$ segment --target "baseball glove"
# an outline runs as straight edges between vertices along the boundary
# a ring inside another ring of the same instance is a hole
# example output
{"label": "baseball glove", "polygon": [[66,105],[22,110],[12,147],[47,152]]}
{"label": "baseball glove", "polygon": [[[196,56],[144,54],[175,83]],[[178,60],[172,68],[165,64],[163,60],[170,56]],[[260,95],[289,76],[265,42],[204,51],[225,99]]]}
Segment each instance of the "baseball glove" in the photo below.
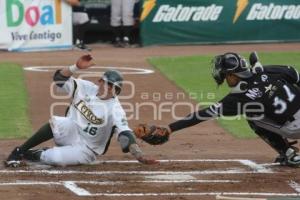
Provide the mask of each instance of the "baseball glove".
{"label": "baseball glove", "polygon": [[150,126],[146,124],[139,124],[134,130],[134,132],[137,138],[141,139],[146,142],[152,145],[160,145],[166,143],[169,139],[170,132],[169,132],[167,128],[157,126],[153,125]]}

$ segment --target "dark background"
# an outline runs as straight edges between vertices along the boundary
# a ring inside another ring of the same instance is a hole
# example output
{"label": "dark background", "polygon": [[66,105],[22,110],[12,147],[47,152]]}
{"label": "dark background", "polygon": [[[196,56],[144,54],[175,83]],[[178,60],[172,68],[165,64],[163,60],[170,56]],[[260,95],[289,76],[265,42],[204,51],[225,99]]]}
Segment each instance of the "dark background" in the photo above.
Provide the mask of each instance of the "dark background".
{"label": "dark background", "polygon": [[[87,28],[85,39],[86,43],[90,44],[91,43],[110,43],[113,39],[112,28],[110,25],[110,11],[111,9],[110,0],[81,0],[82,4],[82,8],[87,12],[91,21]],[[140,4],[138,1],[135,5],[134,11],[135,23],[131,38],[132,42],[132,43],[139,44],[139,22],[140,8]]]}

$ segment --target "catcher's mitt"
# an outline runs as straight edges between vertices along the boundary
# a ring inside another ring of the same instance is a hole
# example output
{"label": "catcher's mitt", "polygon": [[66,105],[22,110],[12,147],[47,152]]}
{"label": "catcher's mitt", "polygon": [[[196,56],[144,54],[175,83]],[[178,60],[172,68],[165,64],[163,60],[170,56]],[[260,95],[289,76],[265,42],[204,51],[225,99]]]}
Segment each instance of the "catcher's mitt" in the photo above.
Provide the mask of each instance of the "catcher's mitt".
{"label": "catcher's mitt", "polygon": [[155,125],[150,126],[146,124],[139,124],[134,130],[134,132],[137,138],[139,138],[152,145],[159,145],[164,143],[168,141],[170,133],[167,128],[155,126]]}

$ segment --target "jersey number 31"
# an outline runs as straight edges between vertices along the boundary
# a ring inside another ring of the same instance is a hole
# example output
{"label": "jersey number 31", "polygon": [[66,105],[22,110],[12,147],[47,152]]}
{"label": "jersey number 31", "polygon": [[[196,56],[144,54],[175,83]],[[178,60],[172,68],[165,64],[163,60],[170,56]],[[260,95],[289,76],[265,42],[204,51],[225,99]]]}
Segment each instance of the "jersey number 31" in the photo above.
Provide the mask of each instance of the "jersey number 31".
{"label": "jersey number 31", "polygon": [[[287,102],[278,97],[275,97],[274,100],[273,105],[278,109],[275,109],[275,113],[277,114],[281,114],[285,112],[287,108]],[[292,102],[294,100],[295,96],[295,94],[293,94],[288,86],[284,85],[283,87],[287,95],[287,100],[288,102]]]}

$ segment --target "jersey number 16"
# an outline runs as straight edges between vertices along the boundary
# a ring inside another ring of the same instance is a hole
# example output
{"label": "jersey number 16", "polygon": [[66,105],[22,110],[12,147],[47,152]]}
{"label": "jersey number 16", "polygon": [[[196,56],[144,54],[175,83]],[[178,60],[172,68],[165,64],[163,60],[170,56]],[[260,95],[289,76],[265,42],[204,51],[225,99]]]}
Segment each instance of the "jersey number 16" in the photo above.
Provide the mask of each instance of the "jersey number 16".
{"label": "jersey number 16", "polygon": [[88,125],[83,131],[93,136],[95,136],[97,132],[97,129],[99,128],[95,127],[91,127],[89,122]]}

